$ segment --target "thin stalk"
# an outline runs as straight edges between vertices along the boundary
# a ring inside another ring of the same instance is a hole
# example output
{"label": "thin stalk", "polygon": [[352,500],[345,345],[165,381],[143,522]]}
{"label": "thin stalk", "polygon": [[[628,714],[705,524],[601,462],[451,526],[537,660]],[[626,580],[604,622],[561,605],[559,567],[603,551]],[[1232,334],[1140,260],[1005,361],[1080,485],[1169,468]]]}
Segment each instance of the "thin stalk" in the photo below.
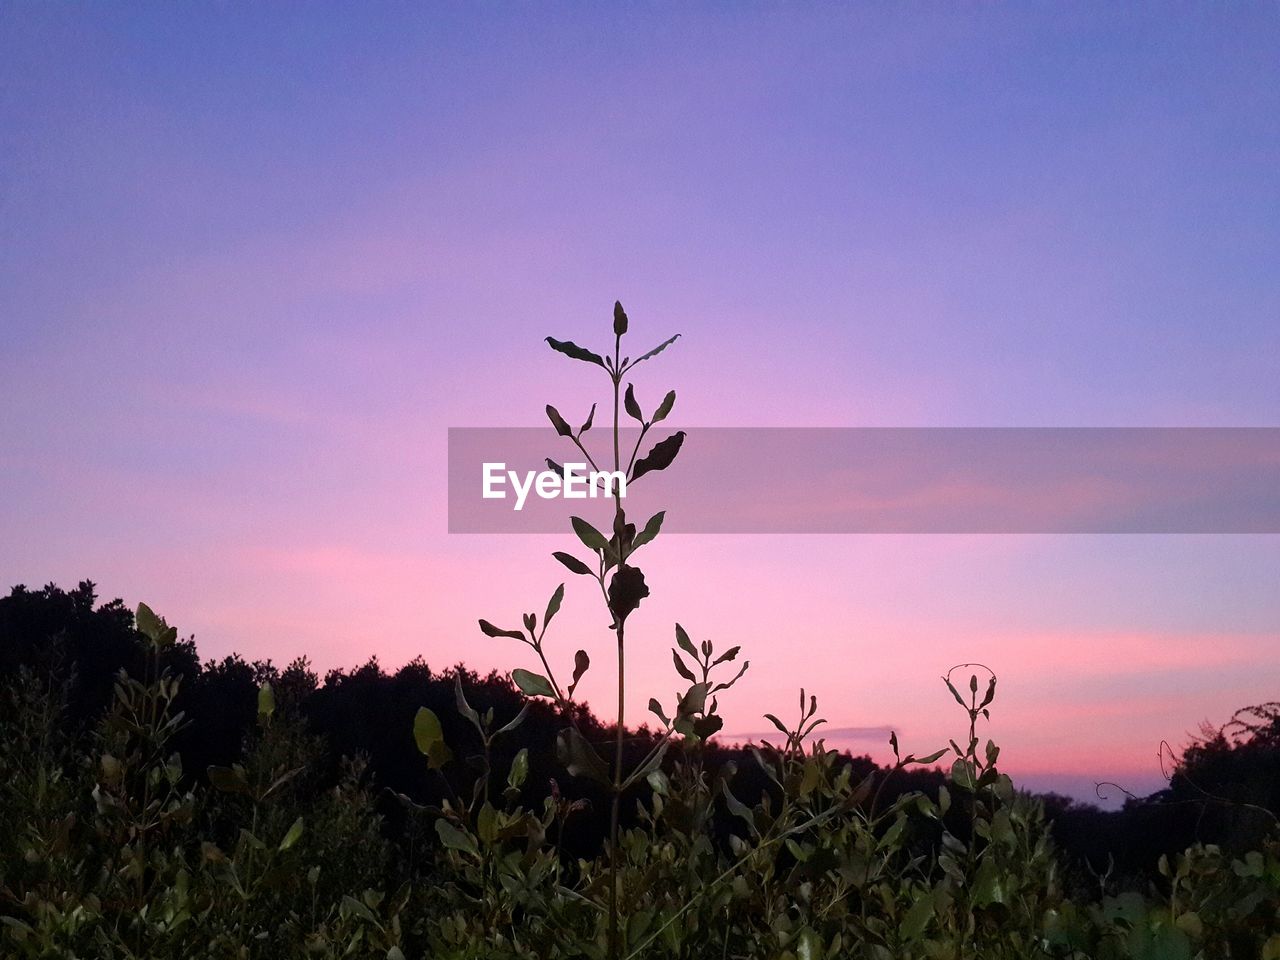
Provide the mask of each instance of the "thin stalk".
{"label": "thin stalk", "polygon": [[492,770],[491,751],[491,738],[487,736],[483,736],[484,770],[484,776],[482,796],[482,802],[487,805],[489,803],[490,789],[490,782]]}
{"label": "thin stalk", "polygon": [[634,466],[639,448],[649,428],[650,424],[644,423],[637,438],[636,443],[629,461],[627,472],[627,476],[629,477]]}
{"label": "thin stalk", "polygon": [[610,863],[610,956],[616,958],[620,952],[618,907],[617,903],[618,891],[619,829],[620,805],[622,790],[622,772],[624,741],[624,626],[620,623],[616,626],[618,657],[618,697],[613,792],[611,808],[610,835],[611,856]]}
{"label": "thin stalk", "polygon": [[[619,406],[620,376],[620,371],[613,376],[613,434],[614,456],[614,468],[616,473],[620,468]],[[618,357],[620,353],[620,334],[615,339],[615,357],[614,370],[618,371]]]}
{"label": "thin stalk", "polygon": [[561,689],[555,679],[554,674],[542,648],[542,639],[545,634],[546,624],[544,623],[535,643],[529,644],[536,652],[546,673],[547,677],[553,688],[557,701],[563,703],[568,702],[562,693]]}
{"label": "thin stalk", "polygon": [[672,729],[666,729],[650,749],[644,758],[635,767],[631,776],[627,778],[623,785],[624,789],[630,784],[640,770],[646,767],[661,748],[670,741],[673,731]]}
{"label": "thin stalk", "polygon": [[[616,726],[614,774],[610,827],[609,955],[612,960],[617,960],[621,952],[619,932],[618,893],[619,827],[624,741],[625,664],[623,620],[615,615],[614,626],[617,639],[617,680],[618,696]],[[613,386],[613,439],[615,472],[620,469],[619,407],[620,403],[620,334],[616,334],[615,339]],[[619,537],[619,567],[625,560],[623,543]],[[602,576],[601,583],[607,608],[609,604]],[[621,505],[617,503],[615,517],[621,513]]]}
{"label": "thin stalk", "polygon": [[580,437],[574,437],[570,438],[589,463],[594,471],[598,471],[599,469],[591,455],[580,441]]}

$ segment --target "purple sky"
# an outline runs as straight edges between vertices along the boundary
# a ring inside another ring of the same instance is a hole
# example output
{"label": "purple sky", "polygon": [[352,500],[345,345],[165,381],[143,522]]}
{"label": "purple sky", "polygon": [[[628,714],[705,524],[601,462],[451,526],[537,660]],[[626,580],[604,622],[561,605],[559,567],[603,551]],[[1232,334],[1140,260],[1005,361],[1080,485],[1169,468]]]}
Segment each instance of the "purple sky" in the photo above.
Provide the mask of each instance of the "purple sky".
{"label": "purple sky", "polygon": [[[448,426],[537,425],[548,400],[577,417],[604,387],[540,343],[545,334],[603,345],[614,298],[626,304],[639,340],[685,337],[637,377],[644,397],[677,387],[679,423],[702,426],[1274,426],[1280,422],[1280,7],[1009,5],[977,8],[585,5],[0,5],[0,586],[95,579],[105,596],[147,601],[196,638],[202,651],[349,666],[374,651],[390,667],[421,653],[432,666],[528,667],[523,648],[481,637],[475,618],[515,623],[563,578],[548,554],[566,538],[446,535],[444,455]],[[898,727],[905,749],[927,752],[958,733],[962,719],[936,677],[954,661],[986,660],[1003,680],[992,729],[1014,776],[1079,792],[1092,776],[1154,787],[1157,745],[1275,694],[1280,677],[1280,538],[1263,536],[682,537],[647,547],[654,594],[634,617],[633,718],[651,693],[676,689],[666,650],[677,618],[694,637],[744,645],[754,669],[723,705],[731,730],[758,731],[763,710],[789,710],[801,683],[818,694],[833,727]],[[611,654],[589,591],[572,583],[557,647],[564,663],[583,645],[598,663],[582,690],[606,700]],[[879,732],[849,745],[884,755]]]}

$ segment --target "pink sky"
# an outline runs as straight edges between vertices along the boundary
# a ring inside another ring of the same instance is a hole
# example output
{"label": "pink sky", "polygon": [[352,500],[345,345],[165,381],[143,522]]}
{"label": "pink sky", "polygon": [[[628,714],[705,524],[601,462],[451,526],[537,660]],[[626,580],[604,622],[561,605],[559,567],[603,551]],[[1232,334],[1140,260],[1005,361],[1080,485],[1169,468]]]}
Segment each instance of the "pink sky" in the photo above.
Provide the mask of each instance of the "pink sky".
{"label": "pink sky", "polygon": [[[0,17],[0,582],[97,581],[104,597],[147,602],[197,638],[202,653],[352,667],[373,652],[390,668],[421,654],[433,666],[530,667],[524,647],[480,636],[477,617],[513,624],[566,577],[549,555],[571,537],[447,535],[445,444],[449,426],[535,426],[547,401],[578,418],[605,384],[541,343],[546,334],[602,345],[615,297],[626,303],[638,340],[684,339],[637,373],[642,396],[678,389],[677,420],[704,426],[1274,426],[1279,420],[1280,79],[1276,9],[1190,10],[1177,18],[1088,4],[1065,11],[999,8],[923,15],[877,8],[724,8],[392,9],[375,18],[344,9],[10,6]],[[676,689],[668,651],[677,619],[695,636],[743,646],[753,669],[723,705],[729,731],[760,731],[762,711],[789,709],[803,684],[834,727],[897,727],[905,749],[928,752],[963,730],[939,676],[953,662],[983,660],[1002,678],[992,728],[1011,773],[1080,793],[1091,778],[1155,787],[1157,745],[1275,694],[1280,675],[1280,538],[1272,536],[684,536],[660,537],[645,562],[654,593],[633,617],[629,717],[639,718],[649,695]],[[610,644],[591,591],[573,582],[552,645],[564,665],[582,645],[597,664],[581,688],[590,701],[607,699]]]}

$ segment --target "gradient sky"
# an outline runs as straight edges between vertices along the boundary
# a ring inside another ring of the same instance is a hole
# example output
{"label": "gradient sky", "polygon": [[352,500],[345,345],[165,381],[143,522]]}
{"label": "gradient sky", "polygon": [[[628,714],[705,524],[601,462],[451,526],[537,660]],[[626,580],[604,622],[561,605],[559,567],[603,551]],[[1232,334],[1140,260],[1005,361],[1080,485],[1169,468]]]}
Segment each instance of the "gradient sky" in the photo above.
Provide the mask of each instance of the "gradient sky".
{"label": "gradient sky", "polygon": [[[529,667],[524,648],[480,636],[476,617],[514,624],[563,578],[550,554],[565,538],[446,535],[445,439],[448,426],[537,425],[548,400],[576,418],[605,386],[540,343],[545,334],[603,345],[614,298],[626,304],[639,340],[685,337],[637,378],[643,396],[678,388],[677,422],[700,426],[1277,426],[1280,416],[1280,7],[1057,5],[486,5],[42,4],[0,3],[0,586],[95,579],[105,597],[148,602],[197,639],[202,652],[352,666],[374,651],[391,668],[421,653],[432,666]],[[982,659],[1002,678],[991,729],[1014,776],[1083,795],[1104,777],[1144,792],[1158,785],[1157,745],[1276,694],[1280,676],[1280,537],[1269,536],[687,536],[660,538],[646,562],[654,593],[632,620],[632,718],[652,693],[676,689],[667,652],[676,618],[697,638],[742,644],[754,667],[723,707],[730,731],[758,732],[765,709],[788,714],[803,683],[850,747],[883,757],[883,725],[921,754],[963,731],[938,676],[953,662]],[[594,655],[584,694],[606,701],[611,650],[590,591],[572,583],[555,644],[564,665],[580,644]]]}

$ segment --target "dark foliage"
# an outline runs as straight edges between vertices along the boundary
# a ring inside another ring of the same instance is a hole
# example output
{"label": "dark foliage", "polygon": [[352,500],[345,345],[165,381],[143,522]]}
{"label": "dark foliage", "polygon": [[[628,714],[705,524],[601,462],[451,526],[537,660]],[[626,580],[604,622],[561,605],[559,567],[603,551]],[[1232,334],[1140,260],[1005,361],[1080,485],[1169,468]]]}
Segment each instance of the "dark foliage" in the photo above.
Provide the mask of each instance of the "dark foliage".
{"label": "dark foliage", "polygon": [[[436,712],[448,742],[465,742],[469,727],[455,709],[454,676],[461,674],[470,703],[482,712],[492,707],[500,725],[515,716],[527,701],[508,679],[494,672],[482,677],[459,665],[434,673],[420,658],[389,674],[374,658],[351,670],[332,670],[321,681],[302,659],[281,670],[269,661],[247,661],[235,655],[201,664],[192,640],[175,643],[164,655],[166,665],[184,680],[175,706],[191,721],[174,739],[188,775],[202,778],[209,765],[228,765],[240,759],[255,722],[259,686],[269,681],[282,705],[294,706],[318,741],[316,789],[334,784],[342,774],[344,757],[364,757],[364,777],[376,790],[405,795],[422,804],[438,804],[444,797],[441,780],[424,767],[412,736],[414,714],[423,705]],[[1117,882],[1152,875],[1160,856],[1172,856],[1193,843],[1214,843],[1235,854],[1257,847],[1280,813],[1280,724],[1273,715],[1253,729],[1231,727],[1216,731],[1189,747],[1173,774],[1169,788],[1148,798],[1133,798],[1120,811],[1106,811],[1053,794],[1043,798],[1057,844],[1082,884],[1109,873]],[[0,679],[14,676],[22,665],[69,683],[69,717],[78,730],[90,727],[108,705],[117,671],[142,676],[144,650],[131,613],[119,599],[98,605],[94,583],[85,580],[69,592],[51,584],[36,592],[19,585],[0,601]],[[535,808],[550,795],[553,780],[573,797],[587,800],[565,853],[577,857],[594,855],[607,831],[607,793],[585,779],[568,777],[556,758],[555,739],[565,722],[550,704],[535,699],[516,737],[500,746],[494,765],[504,770],[519,749],[528,748],[530,771],[520,799]],[[731,762],[737,769],[736,789],[742,797],[755,797],[775,788],[746,749],[711,744],[704,760],[709,771]],[[935,797],[945,777],[938,771],[917,769],[900,771],[885,789],[885,803],[913,790]],[[653,734],[642,728],[626,731],[628,762],[638,763],[654,744]],[[612,741],[613,730],[580,706],[579,722],[600,745]],[[855,780],[878,769],[867,757],[849,757]],[[401,810],[383,794],[379,804],[394,830]],[[634,819],[634,803],[623,804],[624,822]],[[641,783],[632,794],[648,794]]]}

